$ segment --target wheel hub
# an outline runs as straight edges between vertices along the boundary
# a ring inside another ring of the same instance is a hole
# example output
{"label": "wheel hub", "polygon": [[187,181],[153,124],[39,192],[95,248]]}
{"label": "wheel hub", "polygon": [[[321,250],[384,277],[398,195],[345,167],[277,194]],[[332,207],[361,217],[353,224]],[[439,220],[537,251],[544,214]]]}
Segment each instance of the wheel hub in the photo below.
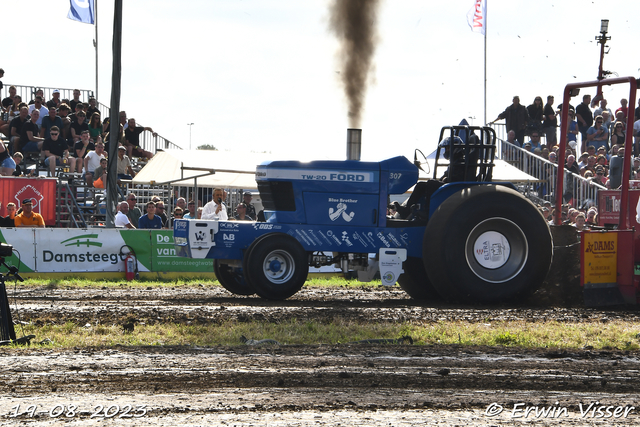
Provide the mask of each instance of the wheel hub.
{"label": "wheel hub", "polygon": [[489,269],[494,269],[502,267],[509,260],[510,250],[510,244],[506,237],[502,234],[496,231],[488,231],[481,234],[476,240],[474,246],[474,253],[476,261],[483,267]]}

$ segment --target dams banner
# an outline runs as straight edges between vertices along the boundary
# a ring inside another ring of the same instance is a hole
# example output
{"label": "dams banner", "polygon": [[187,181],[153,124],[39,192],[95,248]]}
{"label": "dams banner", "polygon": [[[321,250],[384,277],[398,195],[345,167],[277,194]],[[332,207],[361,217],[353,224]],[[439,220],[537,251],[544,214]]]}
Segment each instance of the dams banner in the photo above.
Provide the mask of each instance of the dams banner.
{"label": "dams banner", "polygon": [[213,273],[213,261],[208,259],[201,260],[182,258],[175,255],[172,230],[77,229],[55,228],[0,228],[0,241],[14,246],[14,254],[6,260],[7,264],[17,266],[21,273],[73,273],[96,272],[124,272],[124,255],[132,249],[138,261],[138,271],[143,272],[156,272],[160,273],[179,272]]}
{"label": "dams banner", "polygon": [[0,215],[7,216],[6,204],[13,201],[19,209],[23,199],[31,199],[33,204],[33,210],[43,216],[46,225],[51,226],[55,225],[56,205],[56,188],[57,180],[54,178],[0,178],[0,200],[2,204],[0,211]]}

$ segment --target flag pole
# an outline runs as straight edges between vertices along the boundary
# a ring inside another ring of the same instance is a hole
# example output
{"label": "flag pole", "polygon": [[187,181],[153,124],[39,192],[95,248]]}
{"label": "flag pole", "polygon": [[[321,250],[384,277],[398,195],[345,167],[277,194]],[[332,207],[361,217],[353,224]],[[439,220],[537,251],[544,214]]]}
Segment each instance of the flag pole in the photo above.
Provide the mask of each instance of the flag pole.
{"label": "flag pole", "polygon": [[95,75],[96,79],[95,90],[95,97],[98,101],[98,81],[99,83],[98,74],[98,0],[94,0],[95,28],[95,39],[94,43],[95,53]]}
{"label": "flag pole", "polygon": [[[484,20],[484,79],[484,122],[485,126],[487,122],[487,16],[485,16],[489,13],[485,13]],[[487,4],[487,0],[485,0],[485,8],[487,8]]]}

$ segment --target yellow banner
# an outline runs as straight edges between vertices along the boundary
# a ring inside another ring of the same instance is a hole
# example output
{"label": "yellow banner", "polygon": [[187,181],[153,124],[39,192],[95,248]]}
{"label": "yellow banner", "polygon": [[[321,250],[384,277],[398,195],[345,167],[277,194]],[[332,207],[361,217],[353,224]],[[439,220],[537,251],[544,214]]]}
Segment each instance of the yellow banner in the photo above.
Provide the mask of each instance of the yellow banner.
{"label": "yellow banner", "polygon": [[582,265],[583,271],[584,283],[617,283],[617,263],[618,233],[583,232],[582,234],[584,252]]}

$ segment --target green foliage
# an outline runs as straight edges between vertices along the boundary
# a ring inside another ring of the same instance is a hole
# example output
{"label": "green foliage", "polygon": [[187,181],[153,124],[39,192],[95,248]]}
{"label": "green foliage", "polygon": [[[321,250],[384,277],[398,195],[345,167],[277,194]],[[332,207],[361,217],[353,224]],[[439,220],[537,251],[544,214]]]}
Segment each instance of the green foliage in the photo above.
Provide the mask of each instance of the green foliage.
{"label": "green foliage", "polygon": [[197,147],[198,150],[211,150],[215,151],[219,150],[214,146],[209,144],[205,144]]}

